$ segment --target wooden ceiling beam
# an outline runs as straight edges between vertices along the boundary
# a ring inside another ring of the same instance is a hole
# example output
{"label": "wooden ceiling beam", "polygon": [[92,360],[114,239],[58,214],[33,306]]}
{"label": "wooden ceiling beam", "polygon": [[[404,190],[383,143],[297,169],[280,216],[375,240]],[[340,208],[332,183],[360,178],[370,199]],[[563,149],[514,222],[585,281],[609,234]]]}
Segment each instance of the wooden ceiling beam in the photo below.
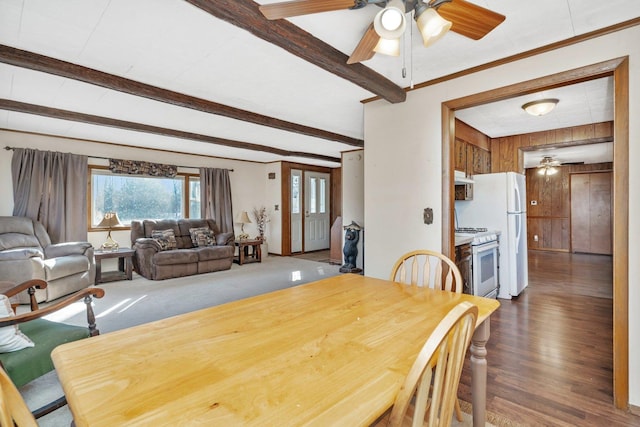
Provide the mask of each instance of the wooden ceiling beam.
{"label": "wooden ceiling beam", "polygon": [[139,82],[79,65],[0,44],[0,62],[20,67],[76,80],[125,93],[207,113],[213,114],[291,132],[342,143],[362,148],[364,144],[363,140],[282,120],[180,93]]}
{"label": "wooden ceiling beam", "polygon": [[178,138],[242,149],[265,152],[286,157],[299,157],[341,163],[341,158],[303,152],[285,150],[267,146],[205,135],[121,120],[43,106],[5,99],[0,99],[0,110],[4,110],[37,115],[52,118],[66,120],[95,125],[112,127],[132,131],[142,132],[165,136]]}
{"label": "wooden ceiling beam", "polygon": [[269,21],[259,10],[259,5],[252,0],[186,0],[191,4],[218,18],[245,30],[256,36],[284,49],[293,54],[321,68],[353,83],[371,92],[392,103],[399,103],[406,101],[406,94],[405,90],[386,78],[360,63],[347,64],[348,56],[286,20],[282,19]]}

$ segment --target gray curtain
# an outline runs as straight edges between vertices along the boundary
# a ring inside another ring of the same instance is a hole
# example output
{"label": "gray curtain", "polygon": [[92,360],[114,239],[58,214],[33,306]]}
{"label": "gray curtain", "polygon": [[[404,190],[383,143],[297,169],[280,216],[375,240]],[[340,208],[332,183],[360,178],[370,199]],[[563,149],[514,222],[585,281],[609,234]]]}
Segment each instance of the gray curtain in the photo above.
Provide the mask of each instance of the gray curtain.
{"label": "gray curtain", "polygon": [[44,225],[53,243],[72,241],[87,241],[87,201],[88,157],[65,153],[15,148],[12,159],[12,177],[14,201],[13,215],[28,217],[38,221]]}
{"label": "gray curtain", "polygon": [[229,173],[228,169],[206,168],[200,168],[201,192],[201,214],[202,218],[211,218],[215,220],[219,227],[221,232],[233,232],[232,203]]}

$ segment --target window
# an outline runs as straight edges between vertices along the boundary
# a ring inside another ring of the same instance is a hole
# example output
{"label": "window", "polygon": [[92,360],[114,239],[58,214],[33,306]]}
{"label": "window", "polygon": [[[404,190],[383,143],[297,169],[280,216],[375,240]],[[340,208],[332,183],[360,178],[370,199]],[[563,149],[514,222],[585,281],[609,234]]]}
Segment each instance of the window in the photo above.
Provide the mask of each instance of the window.
{"label": "window", "polygon": [[300,175],[292,175],[292,184],[291,193],[292,197],[291,208],[291,214],[300,214]]}
{"label": "window", "polygon": [[91,189],[90,199],[91,227],[95,227],[102,219],[105,212],[115,211],[123,225],[129,225],[132,220],[176,218],[181,218],[185,217],[200,218],[200,177],[181,174],[171,178],[137,175],[115,174],[105,169],[99,168],[91,168]]}
{"label": "window", "polygon": [[316,184],[317,179],[312,177],[310,179],[309,192],[310,190],[309,197],[309,212],[313,214],[314,213],[316,213],[316,208],[317,204],[316,197],[316,189],[317,191]]}
{"label": "window", "polygon": [[320,177],[319,182],[320,186],[319,193],[319,212],[324,214],[325,212],[326,214],[326,179]]}

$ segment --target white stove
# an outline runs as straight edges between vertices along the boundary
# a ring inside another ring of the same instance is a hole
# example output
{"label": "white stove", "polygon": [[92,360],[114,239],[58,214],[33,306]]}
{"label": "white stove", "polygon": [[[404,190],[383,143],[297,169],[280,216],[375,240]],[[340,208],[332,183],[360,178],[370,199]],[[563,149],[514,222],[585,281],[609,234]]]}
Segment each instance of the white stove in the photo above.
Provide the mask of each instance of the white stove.
{"label": "white stove", "polygon": [[471,264],[472,276],[471,280],[472,284],[471,288],[474,295],[492,298],[496,298],[499,284],[498,276],[499,260],[499,241],[500,231],[490,230],[486,228],[459,228],[455,230],[456,240],[461,239],[469,239],[468,241],[472,247],[472,257]]}

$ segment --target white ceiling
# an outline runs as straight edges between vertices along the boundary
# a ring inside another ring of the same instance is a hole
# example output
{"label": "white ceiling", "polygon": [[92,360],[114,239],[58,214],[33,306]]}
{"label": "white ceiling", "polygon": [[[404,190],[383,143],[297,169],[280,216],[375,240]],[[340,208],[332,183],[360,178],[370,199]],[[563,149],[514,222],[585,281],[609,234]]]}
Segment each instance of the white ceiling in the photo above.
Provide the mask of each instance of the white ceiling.
{"label": "white ceiling", "polygon": [[[359,139],[363,139],[363,99],[373,96],[371,92],[305,61],[184,1],[158,0],[57,0],[0,0],[0,44],[51,57],[174,91],[287,121]],[[482,39],[476,42],[451,32],[428,50],[421,46],[419,37],[405,39],[407,58],[395,58],[378,55],[363,64],[403,87],[426,81],[631,19],[640,16],[640,0],[526,0],[471,0],[476,4],[505,15],[507,20]],[[253,124],[147,99],[57,76],[0,63],[0,98],[284,149],[339,157],[342,151],[355,149],[352,145]],[[262,162],[285,160],[328,166],[340,166],[337,162],[291,157],[194,141],[0,110],[0,128],[32,132]],[[379,8],[370,4],[361,10],[329,12],[289,19],[293,23],[347,55],[352,51]],[[553,94],[561,100],[554,126],[574,120],[601,121],[610,113],[606,100],[610,98],[611,82],[594,82],[582,88]],[[473,126],[488,134],[521,133],[536,129],[543,121],[526,128],[523,120],[514,121],[505,111],[509,107],[522,116],[520,106],[524,100],[504,101],[512,106],[493,105],[467,114],[485,120]],[[590,106],[585,119],[575,107],[582,105]],[[407,68],[407,78],[402,77],[403,61]],[[561,118],[559,112],[570,109],[570,114]]]}

